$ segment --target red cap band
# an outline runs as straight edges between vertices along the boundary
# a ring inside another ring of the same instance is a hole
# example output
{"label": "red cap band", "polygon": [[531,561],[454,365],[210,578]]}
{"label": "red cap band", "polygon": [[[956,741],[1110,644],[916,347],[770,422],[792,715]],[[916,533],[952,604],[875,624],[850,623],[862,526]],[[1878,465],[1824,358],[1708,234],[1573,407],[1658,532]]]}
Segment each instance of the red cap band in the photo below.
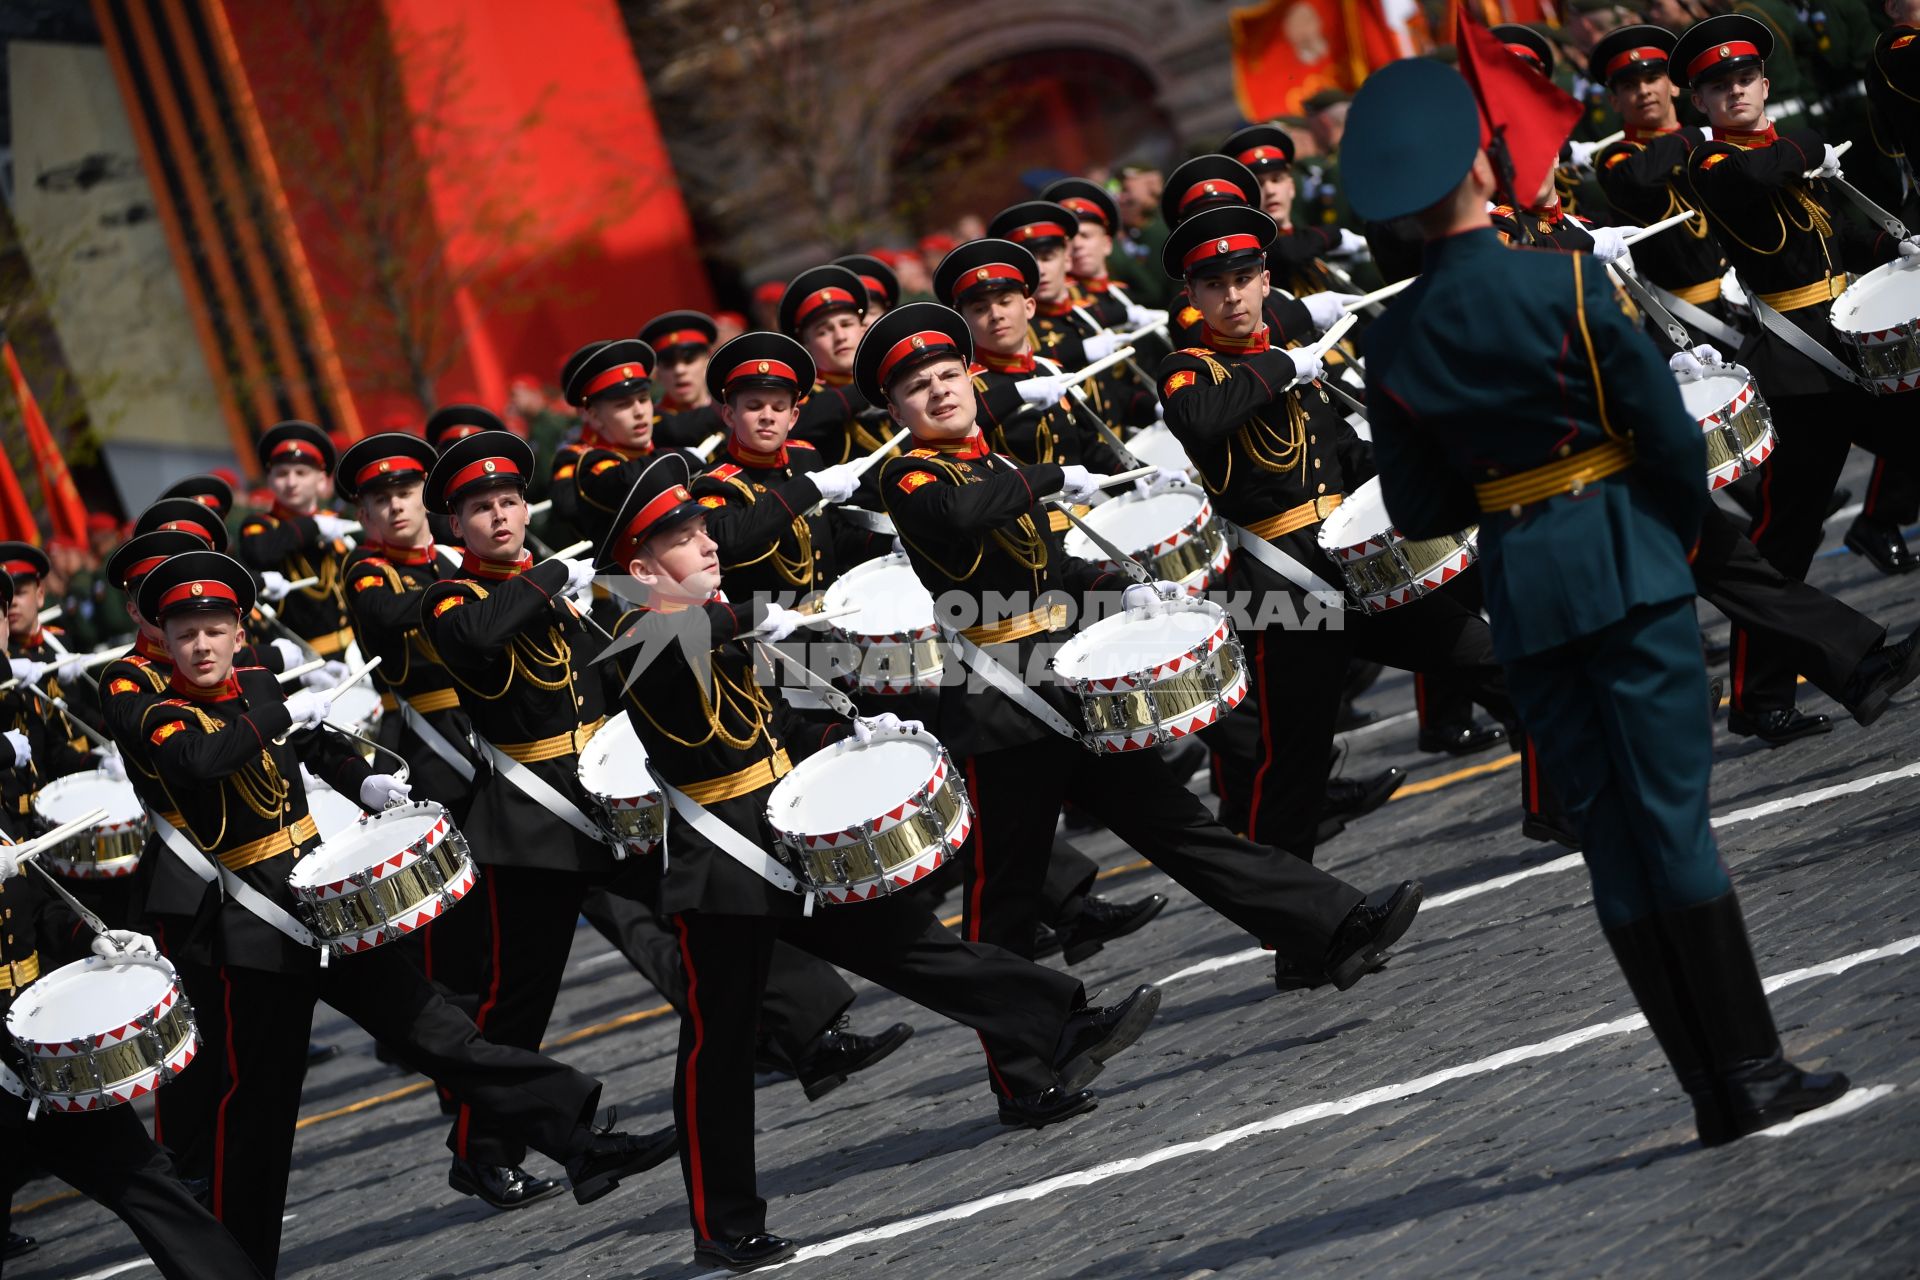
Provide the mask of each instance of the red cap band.
{"label": "red cap band", "polygon": [[437,438],[441,443],[453,442],[471,435],[478,434],[488,428],[472,425],[462,425],[448,428],[440,433]]}
{"label": "red cap band", "polygon": [[1182,194],[1178,208],[1184,212],[1190,205],[1205,199],[1231,196],[1243,203],[1247,203],[1247,196],[1237,185],[1222,180],[1214,179],[1195,184]]}
{"label": "red cap band", "polygon": [[654,345],[661,350],[681,345],[695,345],[706,346],[710,345],[710,340],[706,334],[699,330],[687,329],[672,331],[662,335]]}
{"label": "red cap band", "polygon": [[224,603],[238,609],[238,599],[232,588],[225,583],[217,580],[197,580],[177,585],[163,594],[157,607],[163,615],[169,607],[187,601],[197,602]]}
{"label": "red cap band", "polygon": [[987,263],[966,271],[955,283],[956,296],[993,281],[1008,281],[1018,286],[1024,291],[1026,287],[1026,276],[1016,265],[1008,263]]}
{"label": "red cap band", "polygon": [[141,560],[127,569],[123,576],[124,582],[129,584],[135,580],[143,577],[171,557],[164,555],[160,555]]}
{"label": "red cap band", "polygon": [[795,320],[796,325],[804,324],[810,316],[824,308],[836,305],[852,307],[857,306],[854,297],[848,290],[836,287],[827,287],[815,291],[802,300],[796,309]]}
{"label": "red cap band", "polygon": [[320,450],[310,442],[299,438],[288,438],[276,445],[269,456],[269,465],[283,461],[298,462],[309,461],[316,465],[324,465],[324,456]]}
{"label": "red cap band", "polygon": [[1714,47],[1699,55],[1690,62],[1687,68],[1688,80],[1696,78],[1700,73],[1718,63],[1739,57],[1759,57],[1758,47],[1747,41],[1731,41]]}
{"label": "red cap band", "polygon": [[677,485],[648,501],[628,524],[614,548],[615,558],[623,564],[632,559],[645,535],[652,525],[680,504],[692,501],[691,493],[683,486]]}
{"label": "red cap band", "polygon": [[932,349],[944,349],[958,357],[958,348],[950,336],[940,331],[921,331],[902,339],[889,349],[880,362],[877,372],[877,380],[883,388],[887,383],[890,373],[901,361],[917,353]]}
{"label": "red cap band", "polygon": [[1017,243],[1049,238],[1068,238],[1068,233],[1064,227],[1056,223],[1043,221],[1029,224],[1012,229],[1006,238]]}
{"label": "red cap band", "polygon": [[743,377],[764,377],[784,379],[798,386],[799,380],[797,373],[789,364],[775,360],[743,361],[729,371],[725,379],[726,384]]}
{"label": "red cap band", "polygon": [[425,468],[417,458],[405,455],[396,455],[376,460],[361,468],[355,475],[355,487],[362,487],[374,479],[397,472],[417,472],[424,473]]}
{"label": "red cap band", "polygon": [[156,531],[162,530],[171,531],[184,531],[200,537],[212,546],[216,536],[213,529],[204,525],[185,520],[177,520],[164,523],[156,527]]}
{"label": "red cap band", "polygon": [[1518,57],[1537,67],[1545,66],[1541,61],[1536,50],[1524,44],[1510,43],[1505,46],[1508,51]]}
{"label": "red cap band", "polygon": [[218,501],[212,494],[196,494],[191,496],[191,500],[203,506],[213,509],[217,509],[219,505]]}
{"label": "red cap band", "polygon": [[1060,201],[1061,205],[1082,216],[1083,219],[1090,218],[1098,222],[1105,228],[1108,224],[1105,212],[1096,201],[1083,197],[1069,197]]}
{"label": "red cap band", "polygon": [[1234,234],[1204,243],[1189,251],[1182,259],[1183,269],[1190,269],[1196,264],[1209,258],[1224,256],[1246,251],[1258,252],[1261,248],[1259,238],[1250,234]]}
{"label": "red cap band", "polygon": [[1642,46],[1625,50],[1611,59],[1605,69],[1605,74],[1610,77],[1627,66],[1638,63],[1667,63],[1669,54],[1664,49],[1648,46]]}
{"label": "red cap band", "polygon": [[582,391],[582,400],[587,399],[608,388],[630,380],[646,380],[650,374],[642,365],[627,363],[609,369],[596,376]]}
{"label": "red cap band", "polygon": [[463,468],[450,477],[443,492],[450,497],[468,484],[494,477],[517,479],[523,483],[525,479],[511,459],[503,457],[492,457],[479,460]]}
{"label": "red cap band", "polygon": [[1250,167],[1258,163],[1269,161],[1287,162],[1286,153],[1279,148],[1265,145],[1260,145],[1239,153],[1235,158],[1241,163]]}
{"label": "red cap band", "polygon": [[13,560],[0,565],[11,576],[15,578],[26,577],[39,578],[39,569],[30,562],[22,560]]}

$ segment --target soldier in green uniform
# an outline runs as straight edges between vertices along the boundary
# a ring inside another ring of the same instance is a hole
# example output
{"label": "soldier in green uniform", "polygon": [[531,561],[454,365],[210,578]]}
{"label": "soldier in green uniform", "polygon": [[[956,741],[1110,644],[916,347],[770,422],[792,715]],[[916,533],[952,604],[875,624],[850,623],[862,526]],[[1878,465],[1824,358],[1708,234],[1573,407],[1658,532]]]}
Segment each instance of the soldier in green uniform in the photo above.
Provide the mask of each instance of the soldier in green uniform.
{"label": "soldier in green uniform", "polygon": [[1495,173],[1480,145],[1480,113],[1464,79],[1431,61],[1413,59],[1380,69],[1359,94],[1347,150],[1357,211],[1374,221],[1413,216],[1427,242],[1423,274],[1370,329],[1364,342],[1383,492],[1397,527],[1411,537],[1434,536],[1478,520],[1488,611],[1514,699],[1581,834],[1603,931],[1693,1106],[1702,1145],[1722,1144],[1833,1101],[1849,1086],[1844,1075],[1804,1073],[1784,1058],[1736,899],[1709,828],[1711,730],[1687,558],[1708,504],[1702,438],[1656,350],[1612,302],[1612,286],[1585,254],[1513,253],[1501,247],[1485,212]]}

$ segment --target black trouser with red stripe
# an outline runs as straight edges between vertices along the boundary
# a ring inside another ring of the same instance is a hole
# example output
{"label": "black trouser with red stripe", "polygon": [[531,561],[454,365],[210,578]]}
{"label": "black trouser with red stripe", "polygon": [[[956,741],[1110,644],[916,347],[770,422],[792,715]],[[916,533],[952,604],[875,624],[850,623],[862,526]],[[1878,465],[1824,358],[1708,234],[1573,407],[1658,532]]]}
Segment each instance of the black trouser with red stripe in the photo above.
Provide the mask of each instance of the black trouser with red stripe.
{"label": "black trouser with red stripe", "polygon": [[1860,518],[1884,523],[1902,529],[1920,520],[1920,471],[1909,465],[1892,465],[1882,458],[1876,458],[1862,506]]}
{"label": "black trouser with red stripe", "polygon": [[[1822,539],[1826,510],[1852,445],[1858,443],[1891,464],[1911,469],[1920,467],[1920,439],[1910,395],[1875,396],[1848,385],[1820,395],[1781,397],[1768,401],[1780,445],[1760,470],[1759,509],[1749,533],[1760,554],[1788,579],[1803,581]],[[1733,708],[1755,714],[1793,707],[1795,679],[1807,654],[1792,638],[1801,632],[1762,631],[1744,626],[1735,628],[1730,659]]]}
{"label": "black trouser with red stripe", "polygon": [[820,907],[811,918],[781,919],[688,912],[673,916],[688,982],[686,1016],[682,1018],[674,1096],[693,1229],[700,1239],[731,1239],[765,1230],[766,1204],[758,1195],[755,1173],[753,1064],[756,1017],[777,939],[853,972],[980,1033],[998,1089],[1017,1096],[1038,1092],[1055,1084],[1054,1059],[1070,1014],[1085,1001],[1079,981],[998,948],[965,941],[938,922],[916,895],[907,894],[860,904]]}
{"label": "black trouser with red stripe", "polygon": [[[0,1092],[0,1146],[12,1168],[37,1165],[122,1218],[167,1280],[257,1280],[261,1274],[231,1234],[183,1188],[164,1152],[149,1137],[132,1107],[122,1105],[93,1113],[43,1113],[35,1121],[25,1121],[26,1104]],[[0,1173],[0,1207],[18,1186],[8,1169]],[[7,1214],[0,1212],[0,1232],[5,1231]]]}
{"label": "black trouser with red stripe", "polygon": [[221,1038],[202,1047],[223,1068],[224,1086],[214,1110],[212,1208],[265,1275],[276,1269],[313,1005],[322,999],[395,1052],[407,1066],[435,1080],[517,1140],[563,1162],[584,1148],[600,1092],[600,1083],[550,1058],[484,1040],[472,1022],[444,999],[403,954],[384,946],[297,974],[225,966],[220,969]]}
{"label": "black trouser with red stripe", "polygon": [[[1447,669],[1433,672],[1413,671],[1413,681],[1417,725],[1422,730],[1452,730],[1472,726],[1476,678],[1470,670]],[[1476,563],[1446,585],[1448,593],[1469,610],[1480,613],[1484,607],[1484,596]]]}
{"label": "black trouser with red stripe", "polygon": [[963,855],[966,877],[965,936],[1018,951],[1031,946],[1061,802],[1070,800],[1103,822],[1114,834],[1211,907],[1262,942],[1309,968],[1323,961],[1337,927],[1363,896],[1359,890],[1303,861],[1235,835],[1174,778],[1162,755],[1152,751],[1094,755],[1064,738],[1049,737],[968,757],[962,766],[975,812],[974,835]]}
{"label": "black trouser with red stripe", "polygon": [[1478,614],[1444,590],[1380,614],[1345,613],[1339,630],[1286,630],[1278,628],[1243,633],[1258,720],[1258,735],[1224,722],[1201,732],[1216,752],[1216,780],[1223,798],[1222,813],[1245,814],[1248,838],[1311,859],[1331,765],[1331,751],[1348,660],[1356,656],[1404,670],[1454,673],[1469,684],[1473,699],[1521,741],[1502,669],[1494,663],[1490,630]]}

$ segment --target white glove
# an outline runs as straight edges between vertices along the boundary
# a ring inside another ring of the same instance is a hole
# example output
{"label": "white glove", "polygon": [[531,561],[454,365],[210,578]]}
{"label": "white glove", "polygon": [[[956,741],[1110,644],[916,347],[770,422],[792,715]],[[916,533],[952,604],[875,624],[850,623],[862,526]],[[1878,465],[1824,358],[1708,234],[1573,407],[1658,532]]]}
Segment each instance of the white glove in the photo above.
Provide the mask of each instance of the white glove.
{"label": "white glove", "polygon": [[1569,151],[1569,163],[1574,167],[1591,170],[1592,166],[1592,157],[1602,148],[1603,143],[1571,140],[1567,144]]}
{"label": "white glove", "polygon": [[64,660],[56,669],[56,679],[62,685],[71,686],[78,682],[89,668],[88,663],[88,655],[81,655]]}
{"label": "white glove", "polygon": [[756,632],[759,638],[772,642],[776,642],[786,639],[809,620],[810,615],[798,610],[790,609],[774,604],[768,604]]}
{"label": "white glove", "polygon": [[1909,269],[1920,267],[1920,235],[1912,235],[1897,243],[1897,261],[1902,268]]}
{"label": "white glove", "polygon": [[337,660],[325,660],[322,666],[306,673],[300,677],[303,686],[309,689],[330,690],[345,680],[349,670],[346,664]]}
{"label": "white glove", "polygon": [[1704,344],[1690,350],[1678,352],[1669,358],[1669,366],[1680,382],[1687,383],[1697,381],[1707,376],[1709,372],[1722,366],[1723,362],[1717,349]]}
{"label": "white glove", "polygon": [[1308,295],[1299,299],[1308,312],[1317,330],[1323,332],[1331,327],[1347,314],[1345,304],[1358,300],[1359,295],[1327,291]]}
{"label": "white glove", "polygon": [[300,689],[286,697],[285,705],[294,728],[317,725],[324,721],[331,709],[332,700],[328,695],[329,690],[313,689]]}
{"label": "white glove", "polygon": [[1159,611],[1159,607],[1163,602],[1176,599],[1185,594],[1183,588],[1177,583],[1167,580],[1157,580],[1151,584],[1137,583],[1130,585],[1123,590],[1122,599],[1124,607],[1130,612],[1139,612],[1151,616]]}
{"label": "white glove", "polygon": [[1293,348],[1284,351],[1293,361],[1295,377],[1292,386],[1319,380],[1326,373],[1320,354],[1310,348]]}
{"label": "white glove", "polygon": [[1096,361],[1104,358],[1119,348],[1123,341],[1123,336],[1109,331],[1105,331],[1082,339],[1083,349],[1089,361]]}
{"label": "white glove", "polygon": [[922,722],[915,720],[902,720],[895,714],[890,712],[871,717],[861,716],[854,718],[852,727],[855,740],[863,744],[870,741],[875,734],[894,734],[898,733],[917,734],[925,730]]}
{"label": "white glove", "polygon": [[1832,144],[1824,144],[1823,159],[1814,172],[1818,178],[1838,178],[1842,176],[1841,156]]}
{"label": "white glove", "polygon": [[1165,317],[1162,313],[1129,301],[1126,305],[1127,324],[1136,329],[1145,328],[1159,323]]}
{"label": "white glove", "polygon": [[118,751],[102,750],[97,758],[97,767],[99,772],[111,780],[118,782],[125,781],[127,777],[127,770],[124,758]]}
{"label": "white glove", "polygon": [[96,956],[109,959],[116,959],[126,955],[158,955],[158,947],[150,936],[130,930],[116,929],[94,937],[91,944],[92,953]]}
{"label": "white glove", "polygon": [[0,845],[0,883],[23,872],[24,858],[18,851],[16,846]]}
{"label": "white glove", "polygon": [[280,657],[283,670],[289,670],[302,664],[308,659],[305,651],[293,641],[284,637],[275,637],[270,640],[270,646]]}
{"label": "white glove", "polygon": [[595,563],[590,559],[567,559],[568,581],[563,593],[568,596],[584,599],[590,595],[593,582],[596,576]]}
{"label": "white glove", "polygon": [[270,570],[265,570],[260,573],[261,582],[258,596],[269,603],[276,603],[285,598],[291,589],[288,579],[281,573]]}
{"label": "white glove", "polygon": [[1339,232],[1339,242],[1331,252],[1350,255],[1370,254],[1370,246],[1365,237],[1345,227],[1340,227]]}
{"label": "white glove", "polygon": [[14,767],[22,768],[31,763],[32,757],[31,742],[23,731],[16,729],[9,729],[0,735],[14,750]]}
{"label": "white glove", "polygon": [[1023,402],[1030,405],[1048,406],[1058,402],[1065,393],[1067,384],[1060,375],[1038,375],[1015,382],[1015,386]]}
{"label": "white glove", "polygon": [[859,486],[860,476],[856,463],[848,462],[829,466],[807,474],[814,483],[826,503],[839,503],[847,501]]}
{"label": "white glove", "polygon": [[338,516],[325,512],[317,512],[311,517],[323,538],[330,540],[341,539],[350,535],[352,523]]}
{"label": "white glove", "polygon": [[359,797],[362,807],[374,812],[406,803],[410,800],[410,786],[392,774],[377,773],[371,775],[361,784]]}
{"label": "white glove", "polygon": [[1164,492],[1173,485],[1190,485],[1190,479],[1186,472],[1168,468],[1156,466],[1150,475],[1140,477],[1135,483],[1135,490],[1143,496],[1152,497]]}
{"label": "white glove", "polygon": [[37,683],[47,670],[47,664],[24,658],[14,658],[10,660],[11,676],[24,684]]}
{"label": "white glove", "polygon": [[1085,467],[1075,464],[1066,464],[1061,467],[1062,473],[1062,492],[1069,501],[1075,503],[1088,503],[1101,492],[1099,481],[1102,477],[1097,476]]}
{"label": "white glove", "polygon": [[1587,228],[1594,242],[1593,254],[1602,264],[1614,262],[1627,254],[1629,247],[1626,241],[1627,231],[1617,227],[1594,226]]}

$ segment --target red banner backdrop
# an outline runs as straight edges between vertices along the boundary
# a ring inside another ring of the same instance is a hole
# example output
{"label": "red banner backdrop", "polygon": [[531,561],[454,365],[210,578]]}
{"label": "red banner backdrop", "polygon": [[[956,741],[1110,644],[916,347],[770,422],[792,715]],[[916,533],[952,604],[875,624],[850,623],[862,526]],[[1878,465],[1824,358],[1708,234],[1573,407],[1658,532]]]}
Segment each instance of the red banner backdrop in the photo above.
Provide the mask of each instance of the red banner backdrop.
{"label": "red banner backdrop", "polygon": [[1302,113],[1304,100],[1325,89],[1355,90],[1371,70],[1400,56],[1397,41],[1382,12],[1379,0],[1268,0],[1264,4],[1235,10],[1230,14],[1236,94],[1242,114],[1252,122]]}

